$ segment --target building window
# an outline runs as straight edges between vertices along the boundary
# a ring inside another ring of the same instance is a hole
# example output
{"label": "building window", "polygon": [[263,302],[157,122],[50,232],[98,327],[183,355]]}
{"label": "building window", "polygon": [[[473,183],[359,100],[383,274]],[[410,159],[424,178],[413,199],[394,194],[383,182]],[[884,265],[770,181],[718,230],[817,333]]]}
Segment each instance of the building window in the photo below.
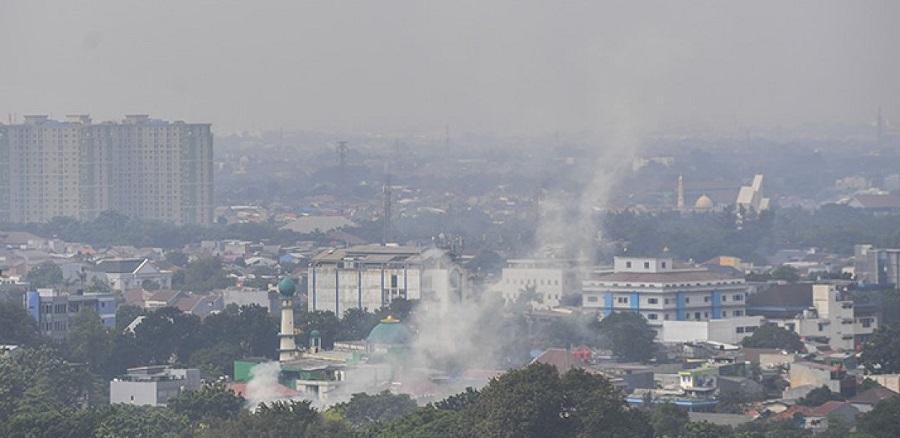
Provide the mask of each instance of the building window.
{"label": "building window", "polygon": [[650,262],[644,262],[644,267],[645,269],[649,269],[650,267]]}
{"label": "building window", "polygon": [[668,305],[670,302],[668,298],[664,299],[664,304]]}
{"label": "building window", "polygon": [[689,297],[685,297],[684,302],[686,303],[690,303],[690,299]]}
{"label": "building window", "polygon": [[721,297],[721,301],[724,302],[728,301],[727,300],[727,296],[723,295]]}
{"label": "building window", "polygon": [[696,320],[700,320],[701,319],[700,312],[695,312],[695,314],[694,315]]}
{"label": "building window", "polygon": [[710,297],[708,296],[704,296],[704,302],[707,303],[710,301]]}
{"label": "building window", "polygon": [[737,301],[742,301],[743,299],[743,295],[741,294],[735,294],[733,297],[734,300]]}
{"label": "building window", "polygon": [[870,328],[872,324],[872,320],[869,318],[865,318],[860,320],[862,327],[866,328]]}
{"label": "building window", "polygon": [[588,302],[594,303],[598,302],[598,297],[596,296],[588,296]]}
{"label": "building window", "polygon": [[724,309],[721,313],[722,318],[723,318],[727,317],[727,311],[724,311]]}
{"label": "building window", "polygon": [[824,328],[824,324],[820,323],[818,325],[818,331],[822,332]]}
{"label": "building window", "polygon": [[745,332],[744,327],[736,327],[736,333],[740,334]]}
{"label": "building window", "polygon": [[664,320],[669,320],[669,314],[664,314]]}
{"label": "building window", "polygon": [[647,315],[647,319],[650,320],[657,320],[657,314],[653,313],[651,313]]}
{"label": "building window", "polygon": [[708,318],[709,316],[708,312],[704,312],[703,316],[705,317],[703,318]]}
{"label": "building window", "polygon": [[626,268],[631,268],[632,266],[632,262],[628,261],[626,263]]}
{"label": "building window", "polygon": [[661,262],[661,266],[662,268],[666,268],[666,262]]}
{"label": "building window", "polygon": [[756,329],[756,327],[750,326],[744,328],[747,333],[753,333]]}
{"label": "building window", "polygon": [[648,301],[649,304],[658,304],[658,299],[656,298],[649,298]]}
{"label": "building window", "polygon": [[623,304],[627,304],[628,302],[628,297],[617,297],[617,303]]}
{"label": "building window", "polygon": [[735,310],[733,313],[733,316],[741,316],[743,315],[743,311],[739,310]]}

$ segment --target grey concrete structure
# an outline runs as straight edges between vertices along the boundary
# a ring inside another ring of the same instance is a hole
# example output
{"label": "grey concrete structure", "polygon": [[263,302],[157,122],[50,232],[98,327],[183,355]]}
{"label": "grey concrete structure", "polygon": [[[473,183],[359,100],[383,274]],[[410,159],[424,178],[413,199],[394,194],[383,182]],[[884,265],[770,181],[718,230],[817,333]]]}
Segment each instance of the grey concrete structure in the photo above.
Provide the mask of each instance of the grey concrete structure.
{"label": "grey concrete structure", "polygon": [[126,375],[115,379],[110,382],[110,404],[120,403],[136,405],[165,406],[168,400],[183,391],[200,389],[201,385],[200,373],[199,369],[174,369],[163,366],[152,366],[129,368]]}

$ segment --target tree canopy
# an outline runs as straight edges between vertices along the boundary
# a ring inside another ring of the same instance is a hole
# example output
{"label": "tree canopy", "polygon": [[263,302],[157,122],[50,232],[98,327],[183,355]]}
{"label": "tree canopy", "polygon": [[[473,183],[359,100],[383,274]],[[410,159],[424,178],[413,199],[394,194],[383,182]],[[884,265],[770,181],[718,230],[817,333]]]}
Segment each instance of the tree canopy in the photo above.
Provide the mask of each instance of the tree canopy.
{"label": "tree canopy", "polygon": [[860,360],[869,372],[877,374],[887,374],[900,372],[900,323],[880,326],[864,345],[862,351]]}
{"label": "tree canopy", "polygon": [[794,332],[773,324],[766,324],[756,329],[752,335],[743,339],[741,344],[745,347],[754,348],[774,348],[786,350],[792,352],[803,351],[804,345],[799,336]]}
{"label": "tree canopy", "polygon": [[644,362],[654,357],[656,352],[655,332],[649,325],[642,315],[632,312],[613,312],[594,325],[601,336],[601,345],[611,349],[616,356],[625,361],[637,361]]}

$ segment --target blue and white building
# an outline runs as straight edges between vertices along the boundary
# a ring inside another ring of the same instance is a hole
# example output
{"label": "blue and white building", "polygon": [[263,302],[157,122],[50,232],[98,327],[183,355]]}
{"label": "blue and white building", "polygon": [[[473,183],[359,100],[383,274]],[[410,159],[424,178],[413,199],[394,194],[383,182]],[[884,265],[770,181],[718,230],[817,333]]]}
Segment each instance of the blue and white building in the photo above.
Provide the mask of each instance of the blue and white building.
{"label": "blue and white building", "polygon": [[114,294],[87,293],[81,294],[71,294],[58,291],[54,289],[39,289],[35,291],[28,291],[24,296],[24,304],[27,311],[38,324],[41,333],[55,339],[64,339],[68,333],[72,321],[83,309],[91,309],[97,313],[106,327],[115,328],[116,320],[117,300]]}
{"label": "blue and white building", "polygon": [[700,266],[675,266],[671,258],[615,257],[612,270],[594,272],[583,283],[583,306],[586,310],[595,309],[604,317],[613,312],[629,311],[641,314],[653,325],[660,325],[665,321],[706,321],[720,319],[742,317],[746,315],[745,304],[748,290],[743,276],[739,271],[729,268],[708,268]]}

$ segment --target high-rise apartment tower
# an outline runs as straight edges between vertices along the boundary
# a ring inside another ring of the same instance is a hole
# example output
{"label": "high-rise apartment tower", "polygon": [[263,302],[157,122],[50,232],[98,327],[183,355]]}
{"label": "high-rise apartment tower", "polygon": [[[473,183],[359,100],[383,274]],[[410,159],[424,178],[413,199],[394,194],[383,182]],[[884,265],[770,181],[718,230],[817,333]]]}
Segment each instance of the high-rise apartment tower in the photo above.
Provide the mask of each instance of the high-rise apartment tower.
{"label": "high-rise apartment tower", "polygon": [[81,220],[91,220],[104,211],[113,210],[134,218],[158,220],[180,224],[206,224],[212,221],[213,199],[213,139],[209,124],[192,124],[151,119],[145,115],[128,115],[121,123],[108,122],[93,124],[88,115],[73,115],[62,121],[51,120],[46,116],[26,116],[23,124],[0,125],[0,221],[17,223],[46,222],[55,217],[65,216]]}

